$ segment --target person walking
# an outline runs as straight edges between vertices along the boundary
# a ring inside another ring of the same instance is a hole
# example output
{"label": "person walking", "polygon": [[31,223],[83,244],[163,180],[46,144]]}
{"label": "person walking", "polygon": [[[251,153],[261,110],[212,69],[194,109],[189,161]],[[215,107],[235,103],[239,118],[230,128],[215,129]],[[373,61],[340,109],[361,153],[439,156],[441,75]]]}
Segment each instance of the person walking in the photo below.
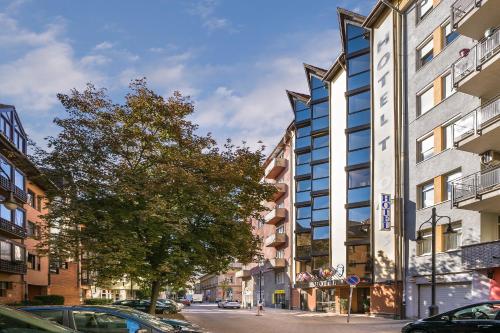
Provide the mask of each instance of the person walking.
{"label": "person walking", "polygon": [[262,316],[262,312],[264,311],[263,306],[263,304],[261,300],[259,300],[259,302],[257,304],[257,314],[255,315],[260,316]]}

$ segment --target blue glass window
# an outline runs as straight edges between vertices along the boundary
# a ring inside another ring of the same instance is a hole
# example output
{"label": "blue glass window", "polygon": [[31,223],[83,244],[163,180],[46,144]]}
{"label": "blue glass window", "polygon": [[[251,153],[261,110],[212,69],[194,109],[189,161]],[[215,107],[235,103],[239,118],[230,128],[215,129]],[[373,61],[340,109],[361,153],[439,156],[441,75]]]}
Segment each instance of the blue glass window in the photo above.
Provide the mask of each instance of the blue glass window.
{"label": "blue glass window", "polygon": [[308,109],[308,106],[303,102],[299,100],[295,100],[295,110],[298,111],[306,109]]}
{"label": "blue glass window", "polygon": [[364,148],[366,149],[362,149],[354,151],[348,153],[348,165],[354,165],[369,162],[370,158],[370,148]]}
{"label": "blue glass window", "polygon": [[370,55],[371,54],[367,53],[360,56],[355,57],[348,60],[348,70],[349,76],[351,76],[367,71],[369,71],[370,67]]}
{"label": "blue glass window", "polygon": [[0,217],[5,220],[10,221],[12,220],[11,211],[6,208],[3,204],[0,204]]}
{"label": "blue glass window", "polygon": [[354,90],[359,88],[364,87],[370,84],[370,71],[366,71],[368,72],[363,72],[359,74],[352,76],[348,78],[348,90]]}
{"label": "blue glass window", "polygon": [[311,226],[311,219],[300,219],[296,220],[297,230],[298,231],[303,231],[310,230]]}
{"label": "blue glass window", "polygon": [[314,240],[329,239],[329,226],[322,226],[320,227],[314,227],[313,230],[313,238]]}
{"label": "blue glass window", "polygon": [[310,147],[311,143],[311,137],[309,136],[305,136],[307,137],[296,138],[296,147],[294,148],[298,149],[303,148]]}
{"label": "blue glass window", "polygon": [[367,129],[366,130],[358,131],[350,133],[349,133],[348,137],[349,145],[349,149],[350,151],[358,149],[365,148],[370,146],[370,131],[371,130]]}
{"label": "blue glass window", "polygon": [[348,97],[349,109],[349,113],[352,113],[371,108],[370,107],[370,92],[369,90],[355,95],[352,95]]}
{"label": "blue glass window", "polygon": [[371,218],[370,213],[370,207],[368,206],[366,207],[352,208],[348,210],[348,219],[350,222],[357,223],[364,223],[369,222]]}
{"label": "blue glass window", "polygon": [[370,118],[370,110],[366,110],[368,111],[363,111],[348,115],[348,128],[351,128],[364,125],[370,124],[371,119]]}
{"label": "blue glass window", "polygon": [[25,190],[25,178],[24,176],[19,170],[15,169],[14,174],[14,180],[15,186],[22,190]]}
{"label": "blue glass window", "polygon": [[323,163],[321,164],[313,165],[313,179],[317,179],[325,177],[328,177],[329,173],[329,163]]}
{"label": "blue glass window", "polygon": [[445,39],[446,43],[445,45],[447,45],[454,41],[458,36],[458,33],[455,31],[453,31],[447,35]]}
{"label": "blue glass window", "polygon": [[309,206],[304,206],[306,207],[301,207],[297,208],[297,219],[311,218],[311,207]]}
{"label": "blue glass window", "polygon": [[299,176],[306,175],[310,174],[311,170],[310,172],[311,169],[309,164],[304,164],[302,165],[298,165],[296,168],[296,175]]}
{"label": "blue glass window", "polygon": [[311,200],[311,195],[309,191],[305,191],[307,192],[297,192],[296,195],[296,201],[299,202],[307,202]]}
{"label": "blue glass window", "polygon": [[370,170],[369,168],[365,168],[363,169],[353,170],[348,172],[349,188],[355,188],[369,186],[370,184]]}
{"label": "blue glass window", "polygon": [[312,216],[312,220],[313,222],[324,221],[328,221],[329,219],[329,210],[327,207],[326,209],[314,210],[313,209]]}
{"label": "blue glass window", "polygon": [[296,185],[297,189],[297,192],[310,191],[311,189],[311,180],[309,179],[305,179],[307,180],[303,180],[297,181]]}
{"label": "blue glass window", "polygon": [[313,208],[314,210],[319,209],[329,208],[330,204],[328,195],[323,195],[325,196],[320,196],[314,197],[313,202]]}
{"label": "blue glass window", "polygon": [[[8,176],[9,180],[11,178],[12,172],[12,167],[7,161],[0,157],[0,168],[5,172],[0,172],[0,176],[5,178],[6,177]],[[6,175],[7,173],[7,176]]]}
{"label": "blue glass window", "polygon": [[347,41],[347,52],[350,53],[356,52],[369,47],[369,40],[367,39],[362,35],[360,36]]}
{"label": "blue glass window", "polygon": [[324,159],[328,159],[329,155],[329,148],[327,147],[322,148],[316,149],[312,151],[312,160],[315,161],[321,160]]}
{"label": "blue glass window", "polygon": [[325,86],[324,85],[324,82],[319,78],[313,75],[311,75],[311,85],[312,89],[313,89]]}
{"label": "blue glass window", "polygon": [[25,215],[25,211],[21,209],[17,209],[15,212],[15,224],[19,226],[24,227]]}
{"label": "blue glass window", "polygon": [[313,119],[312,124],[312,130],[315,131],[316,131],[329,128],[329,117],[327,116],[325,117]]}
{"label": "blue glass window", "polygon": [[312,90],[311,92],[311,96],[312,100],[317,100],[328,97],[328,91],[326,85],[323,87],[317,88]]}
{"label": "blue glass window", "polygon": [[310,126],[304,126],[306,127],[301,127],[297,128],[297,136],[298,138],[306,136],[310,134],[311,128]]}
{"label": "blue glass window", "polygon": [[348,203],[354,203],[358,202],[369,201],[370,199],[370,187],[364,187],[360,188],[352,189],[348,190]]}
{"label": "blue glass window", "polygon": [[350,39],[363,35],[365,33],[365,29],[363,27],[351,24],[347,24],[347,38]]}
{"label": "blue glass window", "polygon": [[303,153],[299,154],[296,155],[296,163],[297,165],[302,164],[306,164],[310,162],[311,160],[311,155],[308,151],[307,153]]}
{"label": "blue glass window", "polygon": [[311,118],[311,114],[310,109],[306,109],[301,111],[296,112],[295,116],[295,120],[296,122],[300,122],[303,121],[308,120]]}
{"label": "blue glass window", "polygon": [[327,101],[318,104],[314,104],[312,108],[314,108],[312,110],[313,118],[317,118],[321,117],[328,116],[329,112],[329,106]]}
{"label": "blue glass window", "polygon": [[329,135],[321,135],[323,136],[318,136],[313,138],[313,149],[315,149],[323,147],[328,147],[329,141]]}
{"label": "blue glass window", "polygon": [[312,189],[313,191],[317,191],[328,190],[329,188],[329,178],[327,177],[328,178],[314,179],[312,183]]}

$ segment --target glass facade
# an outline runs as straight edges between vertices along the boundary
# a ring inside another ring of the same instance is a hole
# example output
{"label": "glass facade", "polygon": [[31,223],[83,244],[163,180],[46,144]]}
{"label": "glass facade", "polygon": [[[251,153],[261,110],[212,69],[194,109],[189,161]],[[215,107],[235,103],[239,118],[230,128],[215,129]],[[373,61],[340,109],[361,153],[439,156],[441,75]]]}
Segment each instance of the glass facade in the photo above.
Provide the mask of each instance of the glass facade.
{"label": "glass facade", "polygon": [[295,243],[296,249],[297,272],[311,272],[330,265],[329,249],[330,231],[330,223],[329,176],[330,172],[329,153],[329,130],[330,118],[328,95],[328,86],[314,73],[309,73],[310,99],[306,104],[304,100],[294,99],[294,106],[296,133],[295,144],[296,169],[295,176],[296,241]]}
{"label": "glass facade", "polygon": [[362,282],[372,282],[372,271],[370,253],[370,226],[371,208],[370,204],[371,190],[371,171],[370,167],[371,133],[370,54],[368,32],[361,27],[347,22],[346,32],[347,54],[347,107],[347,163],[346,169],[347,197],[347,233],[346,237],[347,255],[347,275],[355,274],[360,276]]}

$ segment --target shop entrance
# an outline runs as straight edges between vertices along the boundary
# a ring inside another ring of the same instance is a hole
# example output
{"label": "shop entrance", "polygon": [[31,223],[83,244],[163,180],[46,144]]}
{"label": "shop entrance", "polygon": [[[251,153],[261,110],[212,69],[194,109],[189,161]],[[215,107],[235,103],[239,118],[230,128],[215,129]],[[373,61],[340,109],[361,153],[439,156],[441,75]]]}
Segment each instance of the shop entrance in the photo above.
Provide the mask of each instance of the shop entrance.
{"label": "shop entrance", "polygon": [[306,291],[302,290],[300,292],[300,310],[308,311],[309,310],[308,305],[308,294]]}
{"label": "shop entrance", "polygon": [[[357,287],[356,289],[355,287],[356,295],[356,305],[355,310],[353,306],[353,312],[358,313],[368,313],[370,309],[370,288],[364,287]],[[354,294],[353,297],[354,299]]]}
{"label": "shop entrance", "polygon": [[333,288],[330,288],[326,289],[317,289],[316,294],[316,311],[321,312],[335,312],[335,289]]}

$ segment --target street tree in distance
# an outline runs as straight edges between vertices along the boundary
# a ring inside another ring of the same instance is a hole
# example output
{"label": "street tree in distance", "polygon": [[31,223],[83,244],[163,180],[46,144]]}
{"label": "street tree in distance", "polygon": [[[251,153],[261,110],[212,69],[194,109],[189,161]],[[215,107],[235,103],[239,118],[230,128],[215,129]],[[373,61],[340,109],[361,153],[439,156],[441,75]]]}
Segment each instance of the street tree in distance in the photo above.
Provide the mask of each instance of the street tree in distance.
{"label": "street tree in distance", "polygon": [[65,258],[85,253],[85,266],[96,274],[98,281],[108,281],[130,275],[149,284],[152,291],[150,312],[154,313],[159,291],[167,285],[184,285],[195,271],[213,273],[226,270],[232,261],[249,262],[258,253],[259,239],[253,235],[247,219],[266,209],[260,204],[273,194],[274,186],[261,182],[262,173],[263,148],[254,151],[246,146],[234,146],[229,139],[221,148],[210,135],[201,136],[196,134],[197,126],[187,118],[195,111],[193,103],[178,92],[166,100],[151,90],[144,79],[132,82],[123,104],[113,103],[104,89],[97,89],[90,83],[84,91],[72,90],[70,94],[57,95],[66,112],[65,116],[54,120],[60,131],[59,135],[47,138],[48,150],[38,152],[40,166],[49,172],[52,179],[63,180],[63,185],[47,193],[49,213],[46,218],[50,226],[59,232],[46,235],[53,254]]}

